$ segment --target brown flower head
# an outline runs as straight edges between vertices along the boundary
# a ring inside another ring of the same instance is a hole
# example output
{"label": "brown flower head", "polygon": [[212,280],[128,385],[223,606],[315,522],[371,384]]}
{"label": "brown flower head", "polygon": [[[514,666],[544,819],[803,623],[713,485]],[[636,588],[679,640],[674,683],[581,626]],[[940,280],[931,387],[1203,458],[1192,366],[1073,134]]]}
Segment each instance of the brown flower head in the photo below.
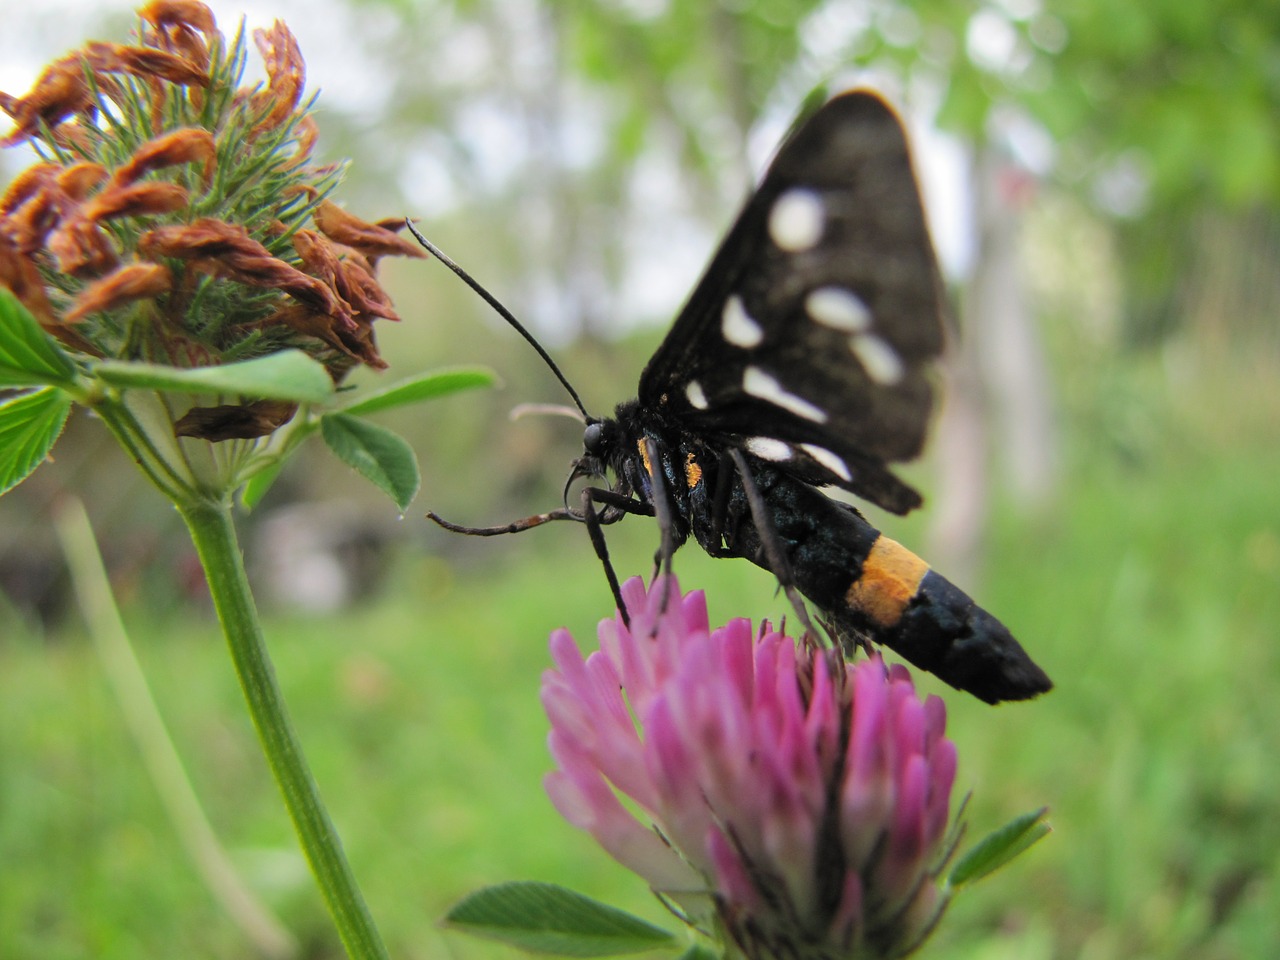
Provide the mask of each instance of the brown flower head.
{"label": "brown flower head", "polygon": [[[91,42],[50,64],[22,97],[0,93],[0,107],[13,121],[0,146],[29,143],[41,158],[0,191],[0,279],[62,343],[95,356],[183,365],[220,363],[223,358],[244,359],[286,348],[302,348],[326,365],[336,382],[355,364],[384,368],[372,333],[375,320],[398,318],[374,271],[379,256],[424,254],[384,225],[365,222],[327,199],[341,170],[310,163],[317,130],[305,92],[305,64],[295,37],[281,21],[252,34],[268,75],[266,84],[241,85],[247,39],[243,27],[228,41],[207,6],[194,0],[154,0],[141,8],[134,43]],[[182,433],[212,440],[266,434],[293,414],[247,397],[239,412],[194,413],[183,421]]]}

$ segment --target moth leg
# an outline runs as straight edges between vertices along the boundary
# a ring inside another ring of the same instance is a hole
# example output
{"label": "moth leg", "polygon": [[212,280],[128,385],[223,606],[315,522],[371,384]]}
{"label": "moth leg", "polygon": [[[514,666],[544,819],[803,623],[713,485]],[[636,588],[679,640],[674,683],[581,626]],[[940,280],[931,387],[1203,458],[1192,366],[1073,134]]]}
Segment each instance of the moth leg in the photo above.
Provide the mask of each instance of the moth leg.
{"label": "moth leg", "polygon": [[559,520],[576,520],[581,519],[566,509],[559,509],[546,513],[535,515],[503,525],[488,527],[469,527],[446,520],[434,512],[427,512],[426,517],[443,528],[452,532],[475,536],[496,536],[521,532],[541,525],[548,522]]}
{"label": "moth leg", "polygon": [[730,502],[732,491],[732,481],[731,462],[727,453],[722,452],[719,456],[715,485],[712,496],[711,519],[711,529],[715,543],[714,547],[706,547],[708,554],[714,557],[727,557],[732,555],[731,547],[725,543],[731,536],[730,522],[735,530],[738,518],[736,510],[730,517]]}
{"label": "moth leg", "polygon": [[808,611],[795,585],[794,577],[779,536],[769,516],[768,510],[741,451],[737,449],[730,449],[729,454],[739,474],[752,517],[760,537],[760,541],[771,569],[796,612],[803,628],[813,637],[820,637],[809,616]]}
{"label": "moth leg", "polygon": [[672,576],[673,557],[675,550],[673,532],[672,506],[669,492],[660,466],[662,462],[659,448],[652,438],[646,437],[644,442],[648,460],[651,485],[650,499],[661,533],[660,547],[655,559],[655,577],[660,570],[665,576],[660,611],[666,612]]}
{"label": "moth leg", "polygon": [[[604,514],[598,514],[600,524],[608,524],[619,521],[622,515],[654,516],[654,510],[650,505],[638,499],[607,488],[585,487],[582,492],[589,494],[592,504],[602,504],[607,507],[619,511],[619,514],[611,517]],[[573,514],[573,519],[584,520],[583,515]]]}
{"label": "moth leg", "polygon": [[672,571],[672,559],[674,552],[672,517],[672,508],[667,487],[659,466],[661,462],[658,446],[651,438],[646,438],[645,443],[649,463],[653,465],[650,469],[651,491],[651,501],[661,534],[660,548],[655,558],[655,566],[660,564],[664,572],[669,576]]}
{"label": "moth leg", "polygon": [[630,628],[630,617],[620,591],[620,585],[610,559],[608,548],[603,532],[603,525],[609,521],[595,510],[595,504],[599,503],[621,512],[617,519],[626,514],[651,515],[652,511],[647,504],[606,488],[584,487],[581,493],[581,518],[586,526],[594,549],[602,565],[617,608],[626,626]]}

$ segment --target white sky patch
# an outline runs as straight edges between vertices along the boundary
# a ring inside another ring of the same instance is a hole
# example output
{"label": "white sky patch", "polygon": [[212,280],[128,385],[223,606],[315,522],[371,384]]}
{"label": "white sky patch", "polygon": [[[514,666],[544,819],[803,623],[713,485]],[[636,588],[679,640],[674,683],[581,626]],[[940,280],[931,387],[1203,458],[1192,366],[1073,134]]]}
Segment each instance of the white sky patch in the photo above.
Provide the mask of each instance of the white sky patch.
{"label": "white sky patch", "polygon": [[966,53],[971,61],[980,68],[993,72],[1001,72],[1009,67],[1018,45],[1018,37],[1014,26],[1004,14],[986,7],[974,14],[967,25],[965,40]]}
{"label": "white sky patch", "polygon": [[807,400],[785,390],[777,379],[757,367],[749,366],[744,371],[743,388],[746,393],[807,419],[817,423],[825,423],[828,418],[825,412]]}

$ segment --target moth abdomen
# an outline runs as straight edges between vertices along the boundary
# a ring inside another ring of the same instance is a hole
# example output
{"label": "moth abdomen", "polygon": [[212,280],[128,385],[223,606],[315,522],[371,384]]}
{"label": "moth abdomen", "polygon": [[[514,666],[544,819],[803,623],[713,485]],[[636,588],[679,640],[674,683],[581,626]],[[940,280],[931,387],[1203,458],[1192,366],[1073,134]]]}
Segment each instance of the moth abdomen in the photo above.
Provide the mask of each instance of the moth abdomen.
{"label": "moth abdomen", "polygon": [[[753,472],[787,559],[796,588],[823,612],[843,641],[864,640],[889,647],[915,666],[935,674],[946,683],[990,703],[1031,698],[1052,688],[1051,682],[1003,624],[914,553],[883,534],[850,505],[830,499],[821,492],[761,463]],[[726,537],[727,552],[770,570],[760,534],[741,502],[733,511],[737,521]],[[740,487],[732,499],[741,501]]]}
{"label": "moth abdomen", "polygon": [[[907,550],[882,535],[846,595],[846,606],[828,611],[838,625],[855,625],[875,642],[885,644],[916,666],[933,673],[950,685],[990,703],[1028,699],[1050,690],[1053,684],[1045,673],[1026,653],[1004,624],[977,604],[971,597]],[[892,544],[892,550],[881,551],[882,543]]]}

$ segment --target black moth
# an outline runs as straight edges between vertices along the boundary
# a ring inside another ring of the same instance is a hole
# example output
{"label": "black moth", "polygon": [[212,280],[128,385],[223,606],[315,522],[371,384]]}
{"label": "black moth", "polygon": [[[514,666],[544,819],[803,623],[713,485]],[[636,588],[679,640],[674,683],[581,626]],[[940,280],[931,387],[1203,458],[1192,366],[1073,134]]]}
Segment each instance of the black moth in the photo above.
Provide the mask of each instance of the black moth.
{"label": "black moth", "polygon": [[468,528],[430,517],[451,530],[478,535],[509,534],[561,518],[586,522],[620,608],[622,604],[600,527],[630,514],[655,516],[661,528],[660,563],[669,570],[672,553],[692,536],[712,557],[743,557],[775,574],[808,624],[797,590],[821,611],[824,623],[846,648],[866,640],[888,646],[919,667],[989,703],[1033,697],[1052,684],[1002,624],[908,550],[881,534],[852,506],[826,497],[819,487],[839,487],[899,515],[921,504],[918,493],[895,476],[886,465],[916,457],[922,448],[933,403],[928,369],[944,346],[941,284],[901,121],[876,94],[855,90],[831,99],[789,136],[640,379],[637,398],[618,405],[612,418],[592,418],[543,349],[504,311],[500,310],[541,353],[586,415],[585,454],[575,462],[570,479],[614,477],[610,487],[585,487],[580,504],[498,527]]}

